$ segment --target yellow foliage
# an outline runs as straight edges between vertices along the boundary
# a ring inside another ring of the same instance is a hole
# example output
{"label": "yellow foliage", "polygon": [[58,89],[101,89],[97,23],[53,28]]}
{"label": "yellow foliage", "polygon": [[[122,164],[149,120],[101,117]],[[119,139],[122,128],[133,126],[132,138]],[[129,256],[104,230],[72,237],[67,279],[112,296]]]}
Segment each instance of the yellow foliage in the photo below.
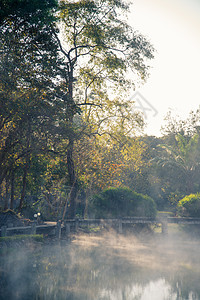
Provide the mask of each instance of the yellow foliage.
{"label": "yellow foliage", "polygon": [[144,164],[142,156],[144,152],[145,148],[144,144],[139,141],[139,139],[131,138],[127,138],[127,142],[122,147],[119,141],[106,142],[105,136],[103,137],[89,138],[82,141],[76,142],[75,161],[77,168],[77,172],[80,179],[86,186],[94,191],[97,190],[106,188],[110,186],[119,186],[123,184],[128,172],[134,171],[138,171]]}

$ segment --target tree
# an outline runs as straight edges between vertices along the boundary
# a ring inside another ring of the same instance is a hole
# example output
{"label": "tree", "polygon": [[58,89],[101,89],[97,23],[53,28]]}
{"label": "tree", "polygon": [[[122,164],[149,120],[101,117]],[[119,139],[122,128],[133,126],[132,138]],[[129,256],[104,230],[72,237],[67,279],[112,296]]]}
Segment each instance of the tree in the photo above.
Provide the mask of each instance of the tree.
{"label": "tree", "polygon": [[[66,179],[71,187],[69,203],[70,201],[69,217],[74,217],[76,209],[75,204],[78,189],[77,170],[74,159],[74,149],[79,140],[97,135],[107,135],[114,141],[120,135],[125,137],[134,135],[134,129],[142,125],[141,117],[132,111],[132,102],[117,95],[131,87],[134,81],[129,80],[125,77],[128,70],[136,71],[140,79],[145,80],[147,73],[146,59],[153,58],[153,49],[146,39],[132,30],[123,19],[123,13],[128,12],[128,5],[123,1],[60,1],[58,7],[56,1],[27,1],[2,0],[1,4],[0,41],[0,95],[1,107],[0,126],[1,130],[0,147],[0,183],[6,182],[14,187],[16,174],[20,174],[21,198],[20,208],[22,207],[28,183],[28,178],[34,162],[40,159],[45,154],[64,158],[66,154],[68,169]],[[109,168],[108,157],[104,157],[105,174]],[[52,10],[58,9],[55,15]]]}
{"label": "tree", "polygon": [[[75,217],[75,201],[77,193],[77,179],[75,169],[73,156],[74,148],[74,142],[84,133],[83,128],[89,130],[89,134],[102,134],[102,129],[104,133],[107,124],[108,128],[111,124],[110,120],[120,119],[124,121],[128,118],[123,109],[127,112],[131,110],[128,101],[110,101],[110,97],[107,92],[108,89],[114,93],[130,88],[131,80],[126,80],[126,74],[128,70],[135,71],[142,80],[147,77],[147,67],[145,63],[146,59],[152,59],[153,48],[145,38],[133,31],[133,30],[122,17],[128,10],[128,6],[125,1],[116,0],[112,1],[108,0],[104,1],[100,0],[94,1],[60,1],[60,20],[59,27],[63,38],[53,31],[60,47],[60,51],[66,62],[65,77],[67,92],[66,97],[62,100],[66,101],[66,119],[68,128],[70,129],[68,137],[67,155],[69,179],[72,189],[70,201],[70,208],[69,217]],[[82,112],[82,127],[77,127],[75,121],[77,114]]]}
{"label": "tree", "polygon": [[175,138],[174,140],[175,135],[180,134],[190,137],[199,132],[199,125],[200,109],[195,110],[197,111],[192,111],[190,112],[188,117],[184,120],[182,118],[181,120],[179,116],[173,116],[172,112],[170,110],[167,114],[165,119],[166,123],[165,126],[162,127],[162,131],[165,138],[166,143],[171,143],[171,144],[175,142]]}
{"label": "tree", "polygon": [[192,192],[193,193],[199,192],[199,150],[200,152],[199,143],[199,129],[198,125],[199,119],[199,109],[195,112],[191,112],[185,120],[181,119],[176,116],[174,117],[171,112],[168,113],[166,119],[167,123],[163,128],[163,136],[158,138],[152,137],[141,138],[148,145],[147,152],[151,165],[147,170],[149,185],[149,190],[147,193],[156,200],[156,202],[160,209],[166,208],[170,208],[176,209],[177,201],[181,199],[185,195]]}
{"label": "tree", "polygon": [[[0,185],[6,177],[8,181],[12,176],[12,183],[16,171],[19,166],[24,170],[22,177],[23,177],[20,205],[19,210],[22,207],[25,195],[27,176],[33,156],[45,151],[49,151],[53,152],[53,147],[56,143],[56,137],[60,136],[63,130],[62,126],[58,129],[58,123],[63,111],[63,105],[61,99],[64,92],[58,81],[59,72],[62,72],[62,61],[59,57],[57,47],[57,42],[52,33],[50,25],[55,27],[55,20],[49,10],[56,6],[56,1],[44,1],[40,7],[38,1],[28,2],[19,2],[11,1],[9,2],[3,2],[4,8],[4,18],[0,24],[0,103],[1,107],[0,122],[1,137],[0,138]],[[16,4],[11,8],[12,4]]]}
{"label": "tree", "polygon": [[133,138],[122,135],[118,135],[118,139],[115,134],[115,141],[109,136],[100,136],[84,138],[75,142],[74,147],[74,159],[79,180],[84,188],[86,196],[86,206],[88,201],[88,200],[92,195],[101,191],[106,188],[113,186],[117,187],[124,186],[128,186],[131,188],[135,188],[137,184],[132,178],[132,173],[139,173],[144,165],[143,156],[145,148],[144,143],[140,142],[138,138]]}
{"label": "tree", "polygon": [[152,188],[159,191],[161,198],[164,198],[166,204],[170,205],[170,207],[175,209],[178,200],[185,195],[199,191],[200,159],[200,142],[198,133],[190,136],[184,135],[182,131],[182,135],[181,133],[174,134],[173,140],[170,137],[170,144],[169,141],[168,136],[162,138],[162,143],[166,139],[169,143],[158,145],[157,150],[158,151],[156,155],[152,160],[153,165],[151,168],[151,177],[154,173],[155,179],[154,185],[152,183]]}
{"label": "tree", "polygon": [[200,167],[200,145],[199,134],[197,130],[195,118],[197,121],[198,110],[196,116],[191,112],[189,120],[180,122],[181,128],[177,126],[180,129],[175,131],[173,134],[173,139],[170,143],[161,145],[161,147],[164,151],[159,159],[159,163],[164,167],[166,166],[176,170],[176,175],[179,179],[179,183],[184,185],[184,190],[187,194],[193,192],[195,187],[194,186],[198,181],[197,179],[199,175]]}

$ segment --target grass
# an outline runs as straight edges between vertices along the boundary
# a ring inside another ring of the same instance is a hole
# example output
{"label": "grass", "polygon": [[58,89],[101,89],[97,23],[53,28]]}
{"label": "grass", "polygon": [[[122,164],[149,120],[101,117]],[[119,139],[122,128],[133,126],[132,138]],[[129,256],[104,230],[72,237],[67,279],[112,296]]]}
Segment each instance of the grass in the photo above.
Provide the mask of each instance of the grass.
{"label": "grass", "polygon": [[[168,229],[169,233],[177,233],[181,231],[182,229],[181,225],[179,224],[168,223]],[[155,233],[161,233],[162,231],[162,226],[160,225],[156,225],[151,226],[151,227]]]}
{"label": "grass", "polygon": [[174,216],[174,213],[173,212],[165,211],[159,211],[158,210],[157,215],[163,216],[167,216],[172,217]]}
{"label": "grass", "polygon": [[42,241],[43,239],[43,235],[41,234],[36,234],[32,235],[16,235],[12,236],[0,237],[0,242],[9,241],[13,242],[16,241],[25,240],[29,240]]}
{"label": "grass", "polygon": [[82,230],[87,232],[90,233],[98,233],[102,231],[102,228],[99,226],[90,226],[84,225],[86,226],[82,225],[79,229],[83,229]]}

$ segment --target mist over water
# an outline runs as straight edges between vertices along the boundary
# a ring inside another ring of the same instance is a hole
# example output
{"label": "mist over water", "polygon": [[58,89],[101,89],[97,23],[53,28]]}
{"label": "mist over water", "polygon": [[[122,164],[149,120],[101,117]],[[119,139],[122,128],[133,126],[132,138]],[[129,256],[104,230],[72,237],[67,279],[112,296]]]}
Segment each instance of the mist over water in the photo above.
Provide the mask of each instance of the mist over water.
{"label": "mist over water", "polygon": [[160,235],[148,237],[128,235],[124,236],[108,232],[103,235],[96,236],[85,234],[78,235],[71,242],[64,240],[59,242],[39,244],[32,244],[23,248],[11,248],[6,254],[1,254],[0,269],[0,299],[4,300],[15,299],[25,300],[30,299],[56,299],[61,300],[65,299],[82,300],[147,300],[200,299],[200,240],[191,239],[187,236],[182,237],[179,235],[164,237]]}

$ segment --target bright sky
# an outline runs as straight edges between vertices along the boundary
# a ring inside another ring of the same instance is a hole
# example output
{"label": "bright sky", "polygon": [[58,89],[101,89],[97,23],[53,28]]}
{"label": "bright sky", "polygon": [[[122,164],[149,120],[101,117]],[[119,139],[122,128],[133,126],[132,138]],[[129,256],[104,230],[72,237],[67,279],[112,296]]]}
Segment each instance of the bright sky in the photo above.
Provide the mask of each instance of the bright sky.
{"label": "bright sky", "polygon": [[191,110],[196,110],[200,104],[200,6],[200,0],[133,0],[131,11],[130,22],[132,26],[149,39],[157,51],[150,72],[150,77],[144,85],[136,89],[143,98],[139,100],[147,108],[150,104],[157,112],[156,116],[154,111],[146,111],[147,116],[146,120],[147,124],[146,134],[160,135],[160,129],[164,122],[164,118],[170,108],[175,116],[177,114],[183,118],[186,118]]}

